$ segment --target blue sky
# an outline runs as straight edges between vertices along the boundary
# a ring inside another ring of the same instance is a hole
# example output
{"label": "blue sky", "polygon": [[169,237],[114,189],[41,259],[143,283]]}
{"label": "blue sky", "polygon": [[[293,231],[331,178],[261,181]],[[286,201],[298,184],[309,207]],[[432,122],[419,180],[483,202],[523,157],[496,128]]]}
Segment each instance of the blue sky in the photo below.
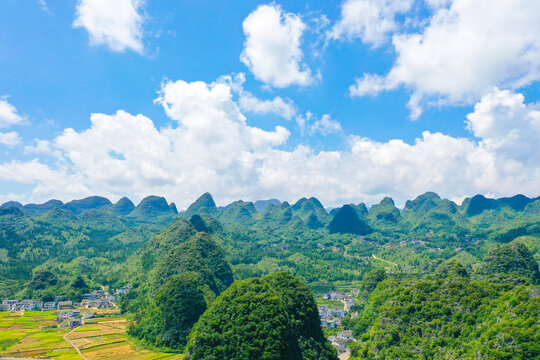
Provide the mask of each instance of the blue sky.
{"label": "blue sky", "polygon": [[148,194],[163,195],[183,207],[207,190],[222,204],[241,198],[245,200],[273,197],[293,201],[303,196],[317,196],[328,206],[346,202],[374,203],[388,194],[400,203],[430,189],[458,201],[477,192],[497,197],[522,193],[533,197],[540,194],[540,117],[538,112],[540,68],[540,26],[534,17],[540,10],[536,1],[394,0],[297,1],[269,2],[162,1],[120,0],[113,3],[105,0],[56,1],[52,0],[7,0],[1,3],[0,47],[0,201],[40,202],[52,198],[67,200],[98,193],[114,200],[126,195],[136,201]]}

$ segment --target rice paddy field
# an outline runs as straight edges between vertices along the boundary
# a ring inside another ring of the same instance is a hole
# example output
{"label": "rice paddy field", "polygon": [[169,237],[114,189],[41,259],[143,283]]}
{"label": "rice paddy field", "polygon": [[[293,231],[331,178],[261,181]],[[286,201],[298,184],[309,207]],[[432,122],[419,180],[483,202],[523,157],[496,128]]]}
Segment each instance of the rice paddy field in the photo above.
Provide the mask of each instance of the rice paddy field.
{"label": "rice paddy field", "polygon": [[[126,335],[127,320],[116,313],[109,311],[102,317],[86,320],[84,325],[74,330],[67,328],[59,327],[55,320],[58,313],[52,311],[36,312],[12,313],[0,312],[0,357],[77,360],[120,359],[148,360],[161,359],[171,360],[184,358],[179,354],[169,354],[150,351],[132,342]],[[77,352],[76,347],[80,349],[82,356]]]}

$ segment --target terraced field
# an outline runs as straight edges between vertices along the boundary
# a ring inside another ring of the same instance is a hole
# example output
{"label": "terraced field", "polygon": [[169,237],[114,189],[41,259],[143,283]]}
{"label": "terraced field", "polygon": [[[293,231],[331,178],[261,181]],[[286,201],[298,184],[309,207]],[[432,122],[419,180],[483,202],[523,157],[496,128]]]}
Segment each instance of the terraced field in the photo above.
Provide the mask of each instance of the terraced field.
{"label": "terraced field", "polygon": [[36,358],[49,358],[71,360],[79,360],[80,358],[76,351],[63,337],[69,330],[57,327],[55,311],[47,311],[45,312],[5,313],[0,313],[0,354],[7,357]]}
{"label": "terraced field", "polygon": [[127,323],[125,318],[113,318],[104,320],[102,319],[88,320],[86,324],[69,334],[66,338],[70,340],[74,345],[80,349],[83,354],[88,360],[108,359],[125,359],[144,360],[165,359],[169,360],[178,359],[183,359],[182,355],[177,354],[155,353],[134,344],[127,339],[125,332]]}
{"label": "terraced field", "polygon": [[84,358],[88,360],[109,359],[124,359],[145,360],[164,359],[168,360],[183,359],[183,355],[152,352],[131,342],[127,337],[125,333],[127,321],[116,313],[107,312],[107,317],[86,320],[84,325],[72,331],[66,328],[60,328],[55,320],[56,316],[54,311],[43,312],[7,313],[0,313],[0,356],[23,358],[76,360],[83,359],[74,347],[78,347]]}

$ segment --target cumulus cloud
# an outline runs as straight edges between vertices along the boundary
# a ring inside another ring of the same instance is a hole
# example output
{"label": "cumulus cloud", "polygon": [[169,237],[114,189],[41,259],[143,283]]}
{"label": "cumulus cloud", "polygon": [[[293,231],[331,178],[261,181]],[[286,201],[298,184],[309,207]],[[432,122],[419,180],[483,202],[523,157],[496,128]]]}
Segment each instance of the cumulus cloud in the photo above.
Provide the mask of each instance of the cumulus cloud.
{"label": "cumulus cloud", "polygon": [[[150,119],[142,115],[133,115],[121,110],[112,115],[102,114],[92,114],[89,128],[82,131],[67,128],[50,143],[37,141],[35,145],[27,148],[28,152],[43,152],[48,155],[56,154],[58,165],[52,166],[39,161],[3,163],[0,167],[0,179],[37,183],[32,196],[41,199],[48,190],[49,196],[68,200],[78,190],[78,196],[85,196],[91,193],[105,195],[114,199],[124,193],[139,199],[151,193],[165,194],[171,199],[178,199],[183,206],[197,194],[210,190],[218,193],[225,190],[239,197],[254,179],[257,164],[277,147],[285,142],[291,133],[279,125],[271,132],[248,125],[244,116],[232,98],[231,88],[224,83],[185,82],[180,80],[164,82],[156,102],[162,105],[167,115],[175,121],[175,126],[158,129]],[[68,182],[79,185],[78,189],[61,190]]]}
{"label": "cumulus cloud", "polygon": [[[540,141],[540,114],[535,105],[526,103],[522,95],[511,91],[494,88],[477,103],[472,113],[467,116],[466,122],[472,138],[459,138],[439,133],[425,132],[410,145],[399,139],[382,142],[359,136],[350,136],[346,147],[338,151],[317,151],[306,145],[283,149],[290,132],[281,126],[269,131],[250,126],[233,98],[231,86],[219,81],[212,83],[178,81],[164,81],[157,102],[174,122],[174,126],[158,129],[152,120],[142,115],[133,115],[121,110],[112,115],[92,114],[90,127],[81,131],[67,129],[49,144],[56,153],[56,164],[48,165],[37,159],[27,162],[6,162],[0,165],[0,180],[18,181],[35,185],[30,200],[36,201],[54,197],[66,200],[98,193],[114,199],[127,195],[137,200],[149,194],[160,194],[177,203],[180,208],[185,207],[205,191],[210,191],[221,205],[237,199],[251,200],[272,197],[293,201],[303,196],[316,196],[328,206],[352,201],[374,203],[386,195],[392,195],[398,204],[430,189],[453,199],[480,193],[489,193],[495,196],[513,195],[518,192],[537,197],[540,186],[540,152],[537,145]],[[329,116],[317,119],[311,115],[308,127],[338,129]]]}
{"label": "cumulus cloud", "polygon": [[328,135],[334,133],[338,133],[342,132],[341,124],[338,121],[331,118],[331,115],[325,114],[319,119],[316,118],[313,113],[309,111],[304,115],[299,115],[296,117],[296,121],[300,128],[302,135],[310,135],[318,133],[324,135]]}
{"label": "cumulus cloud", "polygon": [[222,76],[216,81],[219,83],[223,83],[230,87],[232,92],[238,96],[238,104],[241,110],[245,112],[259,114],[274,114],[284,118],[290,120],[296,115],[297,109],[293,101],[287,98],[284,99],[278,96],[271,99],[262,100],[253,95],[252,93],[244,89],[243,85],[245,81],[245,73],[237,73],[239,74]]}
{"label": "cumulus cloud", "polygon": [[51,142],[47,140],[38,139],[34,139],[34,145],[28,145],[24,147],[24,153],[27,154],[34,154],[53,155],[58,154],[58,153],[54,151],[51,145]]}
{"label": "cumulus cloud", "polygon": [[389,83],[386,78],[375,74],[364,74],[363,78],[357,79],[357,80],[355,85],[350,86],[349,91],[352,96],[377,96],[380,92],[394,88],[394,85]]}
{"label": "cumulus cloud", "polygon": [[350,90],[351,95],[363,96],[403,86],[409,89],[412,93],[408,106],[411,110],[412,118],[417,118],[425,106],[436,105],[471,104],[478,100],[494,86],[511,89],[516,89],[540,80],[540,23],[537,15],[540,11],[540,3],[534,0],[519,0],[515,1],[497,0],[454,0],[448,8],[445,1],[430,1],[435,7],[434,13],[426,27],[419,33],[398,34],[393,36],[393,45],[397,54],[397,58],[391,70],[384,76],[366,74],[353,85]]}
{"label": "cumulus cloud", "polygon": [[532,166],[540,164],[540,152],[539,148],[540,132],[540,111],[531,106],[525,105],[523,95],[500,89],[494,88],[492,92],[482,97],[481,101],[475,105],[474,112],[467,116],[468,127],[475,136],[482,139],[481,143],[482,147],[501,158],[512,159],[522,164],[528,164]]}
{"label": "cumulus cloud", "polygon": [[88,32],[91,45],[107,45],[112,51],[122,52],[129,49],[139,53],[143,53],[143,45],[142,43],[143,31],[142,25],[143,21],[140,11],[144,1],[142,0],[79,0],[76,9],[76,17],[74,21],[73,26],[77,28],[85,28]]}
{"label": "cumulus cloud", "polygon": [[6,145],[7,146],[12,147],[20,143],[20,138],[18,133],[16,132],[7,132],[9,133],[0,132],[0,144]]}
{"label": "cumulus cloud", "polygon": [[240,108],[244,111],[253,113],[262,114],[272,113],[282,117],[290,121],[297,111],[291,100],[285,100],[278,96],[270,100],[260,100],[247,91],[240,96],[239,103]]}
{"label": "cumulus cloud", "polygon": [[342,131],[341,124],[336,120],[332,119],[329,114],[324,114],[321,119],[317,120],[312,126],[312,131],[322,133],[320,134],[327,135],[333,133],[338,133]]}
{"label": "cumulus cloud", "polygon": [[301,47],[301,37],[307,27],[300,17],[292,13],[286,13],[278,4],[261,5],[249,15],[243,22],[243,30],[246,38],[240,59],[247,66],[257,79],[273,87],[282,88],[292,85],[306,86],[315,82],[310,69],[302,62],[303,54]]}
{"label": "cumulus cloud", "polygon": [[385,42],[390,34],[399,28],[398,24],[395,20],[396,15],[409,11],[414,1],[412,0],[347,0],[342,4],[341,13],[341,19],[332,27],[327,36],[332,39],[344,39],[351,40],[359,37],[363,42],[378,46]]}
{"label": "cumulus cloud", "polygon": [[17,109],[13,105],[9,103],[6,96],[0,98],[0,127],[8,127],[13,125],[18,124],[24,121],[24,117],[18,114]]}
{"label": "cumulus cloud", "polygon": [[29,161],[15,161],[5,162],[0,165],[0,180],[16,181],[25,184],[33,184],[32,195],[26,199],[19,197],[19,201],[26,200],[41,200],[53,198],[57,196],[65,200],[86,196],[93,195],[86,182],[83,176],[61,167],[56,170],[36,159]]}

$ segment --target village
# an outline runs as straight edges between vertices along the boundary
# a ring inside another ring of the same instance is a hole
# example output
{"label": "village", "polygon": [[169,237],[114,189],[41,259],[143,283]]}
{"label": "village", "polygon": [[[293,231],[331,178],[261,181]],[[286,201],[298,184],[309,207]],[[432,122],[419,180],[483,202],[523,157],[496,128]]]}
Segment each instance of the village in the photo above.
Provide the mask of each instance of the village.
{"label": "village", "polygon": [[95,313],[91,311],[84,311],[94,309],[98,310],[113,309],[117,308],[115,302],[117,297],[129,293],[131,286],[114,290],[114,295],[104,290],[94,290],[83,295],[82,301],[78,302],[65,299],[65,296],[61,295],[56,296],[54,301],[43,302],[43,301],[29,299],[17,300],[15,299],[3,300],[0,306],[0,311],[6,312],[43,311],[59,311],[58,315],[56,319],[60,327],[64,327],[75,328],[83,325],[85,319],[89,319],[94,317]]}
{"label": "village", "polygon": [[[358,316],[358,312],[350,312],[351,308],[355,305],[355,297],[357,297],[359,293],[359,289],[353,289],[351,293],[341,292],[328,292],[323,295],[323,300],[328,301],[328,300],[339,301],[343,303],[343,308],[337,307],[331,307],[328,305],[319,305],[318,308],[319,315],[322,327],[331,330],[340,328],[343,319],[347,316],[353,318]],[[344,355],[351,351],[347,346],[347,341],[357,341],[350,330],[343,330],[334,335],[331,335],[327,338],[336,349],[339,355]]]}

